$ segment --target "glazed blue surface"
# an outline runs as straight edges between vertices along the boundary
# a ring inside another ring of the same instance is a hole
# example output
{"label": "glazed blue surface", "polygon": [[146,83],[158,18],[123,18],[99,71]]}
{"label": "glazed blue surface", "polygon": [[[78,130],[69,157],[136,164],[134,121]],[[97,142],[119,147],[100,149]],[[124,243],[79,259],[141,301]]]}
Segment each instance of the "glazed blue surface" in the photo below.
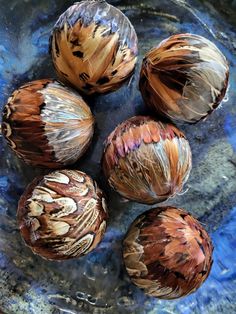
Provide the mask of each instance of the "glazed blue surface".
{"label": "glazed blue surface", "polygon": [[[121,1],[109,1],[120,8],[131,20],[137,31],[140,43],[139,64],[135,75],[128,85],[113,94],[87,99],[96,118],[97,124],[94,140],[85,157],[73,167],[89,173],[107,193],[109,200],[110,215],[109,226],[104,239],[95,251],[81,259],[60,263],[46,261],[34,255],[24,244],[20,237],[16,222],[16,210],[18,200],[25,187],[41,170],[30,168],[18,160],[9,150],[0,135],[0,308],[5,313],[153,313],[163,314],[174,313],[180,314],[201,313],[236,313],[236,138],[236,74],[235,70],[236,58],[236,24],[228,24],[229,17],[233,21],[234,8],[232,1],[225,1],[223,14],[215,8],[213,1],[148,0],[141,4],[131,0]],[[145,52],[173,33],[190,32],[205,36],[214,42],[223,52],[229,60],[231,69],[230,86],[227,97],[220,108],[206,120],[194,125],[178,125],[187,135],[193,151],[193,170],[184,194],[173,199],[168,203],[185,208],[202,222],[211,235],[214,243],[214,263],[209,278],[197,292],[183,299],[172,301],[162,301],[147,297],[131,283],[124,269],[122,258],[122,240],[130,224],[138,215],[150,207],[130,202],[125,202],[115,193],[110,190],[101,174],[100,163],[104,140],[118,123],[136,114],[148,113],[137,90],[140,65]],[[74,1],[33,1],[24,2],[9,0],[7,7],[4,0],[0,0],[0,108],[3,106],[11,92],[22,84],[30,80],[55,76],[48,51],[48,40],[51,29],[59,15]]]}

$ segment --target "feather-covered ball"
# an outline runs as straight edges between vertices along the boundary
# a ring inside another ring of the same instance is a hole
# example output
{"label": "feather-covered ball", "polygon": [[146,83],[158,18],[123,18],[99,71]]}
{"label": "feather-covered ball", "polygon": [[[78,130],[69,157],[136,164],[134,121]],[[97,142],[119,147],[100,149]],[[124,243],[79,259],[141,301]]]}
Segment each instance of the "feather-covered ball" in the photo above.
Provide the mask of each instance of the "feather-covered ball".
{"label": "feather-covered ball", "polygon": [[129,230],[124,241],[123,255],[126,268],[129,275],[133,283],[144,290],[145,293],[151,296],[166,299],[173,299],[185,296],[193,292],[201,286],[208,276],[210,272],[212,264],[212,256],[213,248],[210,237],[199,222],[184,210],[172,207],[150,209],[140,216],[134,221]]}
{"label": "feather-covered ball", "polygon": [[4,135],[9,145],[16,154],[27,163],[36,166],[55,168],[59,168],[65,165],[74,163],[87,149],[91,141],[94,130],[94,119],[90,110],[79,94],[69,89],[56,81],[48,79],[43,79],[28,83],[15,91],[9,99],[3,110],[2,129]]}
{"label": "feather-covered ball", "polygon": [[100,93],[105,93],[117,90],[132,74],[134,70],[137,58],[137,35],[130,21],[122,12],[105,1],[88,0],[76,3],[70,7],[61,15],[53,29],[50,41],[50,50],[55,68],[60,79],[87,94]]}
{"label": "feather-covered ball", "polygon": [[37,178],[27,187],[19,202],[17,215],[20,231],[24,240],[34,253],[51,260],[61,260],[78,257],[88,253],[95,248],[102,238],[106,228],[107,214],[107,208],[105,199],[103,193],[89,176],[82,172],[73,170],[58,170],[42,177]]}
{"label": "feather-covered ball", "polygon": [[173,125],[159,122],[150,117],[138,116],[130,119],[119,125],[110,135],[106,141],[102,163],[105,176],[108,180],[110,185],[125,198],[142,203],[153,204],[164,201],[182,190],[184,184],[187,180],[189,176],[192,164],[191,159],[191,150],[188,142],[182,132]]}
{"label": "feather-covered ball", "polygon": [[190,123],[194,123],[206,117],[219,106],[225,95],[228,86],[229,68],[226,58],[216,46],[206,38],[197,35],[189,34],[180,34],[172,36],[161,42],[158,46],[147,53],[142,65],[140,81],[140,89],[146,104],[155,110],[158,114],[168,117],[172,119],[184,121]]}

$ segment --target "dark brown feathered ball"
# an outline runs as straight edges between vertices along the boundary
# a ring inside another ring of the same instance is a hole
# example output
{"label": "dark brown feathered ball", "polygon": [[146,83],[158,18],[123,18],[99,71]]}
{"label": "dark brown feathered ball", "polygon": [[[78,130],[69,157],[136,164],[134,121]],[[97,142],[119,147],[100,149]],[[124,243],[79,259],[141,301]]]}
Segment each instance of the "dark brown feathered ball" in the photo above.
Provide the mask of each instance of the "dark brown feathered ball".
{"label": "dark brown feathered ball", "polygon": [[104,173],[111,186],[124,197],[141,203],[152,204],[161,202],[181,191],[190,174],[192,163],[190,146],[183,133],[173,125],[160,122],[150,117],[138,116],[127,120],[118,126],[110,135],[106,141],[102,163]]}
{"label": "dark brown feathered ball", "polygon": [[94,130],[94,119],[90,110],[79,94],[64,86],[56,81],[48,79],[44,79],[25,84],[13,93],[9,99],[3,110],[2,131],[9,145],[19,158],[23,159],[28,164],[42,167],[59,168],[77,161],[84,153],[90,144]]}
{"label": "dark brown feathered ball", "polygon": [[150,209],[135,220],[129,230],[124,241],[123,255],[126,268],[129,275],[133,283],[144,290],[145,294],[163,299],[173,299],[185,296],[193,292],[201,286],[208,276],[212,265],[212,255],[213,247],[209,236],[200,223],[184,210],[172,207]]}
{"label": "dark brown feathered ball", "polygon": [[105,93],[117,90],[132,74],[134,70],[137,58],[137,35],[132,25],[129,20],[121,11],[104,1],[93,1],[83,1],[76,3],[67,9],[59,18],[53,29],[50,41],[50,50],[55,68],[60,79],[87,94],[100,93]]}
{"label": "dark brown feathered ball", "polygon": [[21,234],[27,245],[31,248],[33,252],[47,259],[54,260],[63,260],[78,257],[86,254],[93,250],[101,240],[106,229],[107,213],[106,202],[103,193],[89,176],[82,172],[73,170],[60,170],[36,179],[29,185],[19,201],[17,217]]}
{"label": "dark brown feathered ball", "polygon": [[219,106],[225,95],[228,86],[229,68],[226,58],[216,46],[206,38],[197,35],[189,34],[179,34],[170,37],[162,42],[158,46],[147,53],[142,65],[140,81],[140,89],[146,104],[152,108],[159,114],[172,119],[184,121],[190,123],[194,123],[206,117],[215,109]]}

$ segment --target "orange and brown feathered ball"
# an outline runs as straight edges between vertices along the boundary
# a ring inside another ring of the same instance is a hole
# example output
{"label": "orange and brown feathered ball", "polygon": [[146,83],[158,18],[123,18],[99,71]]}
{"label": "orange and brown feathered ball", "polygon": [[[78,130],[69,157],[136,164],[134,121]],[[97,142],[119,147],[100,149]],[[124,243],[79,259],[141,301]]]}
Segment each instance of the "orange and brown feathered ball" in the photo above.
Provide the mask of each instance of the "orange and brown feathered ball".
{"label": "orange and brown feathered ball", "polygon": [[54,65],[58,75],[62,81],[72,85],[76,88],[87,94],[100,93],[105,93],[117,90],[132,74],[134,70],[137,58],[137,35],[130,21],[122,12],[105,1],[88,0],[76,3],[67,9],[59,18],[53,29],[50,41],[50,49]]}
{"label": "orange and brown feathered ball", "polygon": [[17,215],[20,231],[24,240],[34,253],[51,260],[62,260],[79,257],[88,253],[95,248],[102,238],[106,228],[106,223],[108,216],[106,202],[103,193],[97,186],[95,181],[83,172],[72,170],[58,170],[42,177],[36,178],[26,189],[19,202]]}
{"label": "orange and brown feathered ball", "polygon": [[188,295],[198,289],[208,276],[210,272],[212,264],[212,257],[213,247],[209,236],[200,223],[184,210],[172,207],[161,207],[147,211],[136,219],[131,226],[124,241],[123,255],[126,268],[129,275],[133,283],[144,290],[145,293],[151,296],[163,299],[174,299]]}
{"label": "orange and brown feathered ball", "polygon": [[9,145],[19,158],[23,159],[28,164],[35,166],[55,168],[59,168],[77,161],[79,157],[83,155],[90,143],[93,135],[94,127],[94,119],[90,110],[79,94],[64,86],[58,82],[50,79],[44,79],[25,84],[13,93],[9,99],[3,110],[2,129],[3,134]]}
{"label": "orange and brown feathered ball", "polygon": [[140,89],[145,102],[149,106],[159,114],[175,120],[180,120],[190,123],[194,123],[206,117],[219,106],[225,95],[228,86],[229,68],[226,58],[222,53],[212,42],[205,38],[197,35],[189,34],[174,35],[163,41],[156,47],[147,53],[142,65],[140,81]]}
{"label": "orange and brown feathered ball", "polygon": [[180,192],[189,176],[192,164],[191,155],[191,150],[188,142],[183,133],[173,125],[160,122],[150,117],[140,116],[136,116],[120,124],[110,135],[106,141],[102,163],[104,173],[111,186],[124,197],[141,203],[152,204],[159,203]]}

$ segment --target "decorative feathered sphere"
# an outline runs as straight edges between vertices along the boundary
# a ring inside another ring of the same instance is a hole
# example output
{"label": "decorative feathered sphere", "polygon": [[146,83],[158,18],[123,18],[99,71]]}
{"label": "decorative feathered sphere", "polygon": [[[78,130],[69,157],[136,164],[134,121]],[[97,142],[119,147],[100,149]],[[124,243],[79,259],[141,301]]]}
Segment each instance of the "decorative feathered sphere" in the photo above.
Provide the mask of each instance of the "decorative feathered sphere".
{"label": "decorative feathered sphere", "polygon": [[56,81],[48,79],[44,79],[29,83],[16,90],[9,99],[3,110],[2,129],[4,135],[9,145],[19,158],[23,159],[27,163],[36,166],[55,168],[59,168],[75,162],[81,157],[88,147],[91,141],[94,130],[94,119],[90,110],[79,94],[62,85]]}
{"label": "decorative feathered sphere", "polygon": [[125,198],[142,203],[153,204],[161,202],[181,191],[189,176],[192,164],[190,146],[183,133],[173,125],[159,122],[150,117],[138,116],[130,119],[119,125],[109,136],[105,144],[104,154],[102,162],[104,174],[108,180],[110,185]]}
{"label": "decorative feathered sphere", "polygon": [[89,176],[82,172],[73,170],[58,170],[42,177],[37,178],[29,185],[19,201],[17,217],[21,234],[27,245],[31,248],[34,253],[51,260],[62,260],[79,257],[88,253],[95,248],[102,238],[106,228],[107,214],[107,208],[105,199],[103,193]]}
{"label": "decorative feathered sphere", "polygon": [[153,109],[159,114],[175,120],[180,120],[190,123],[194,123],[206,117],[219,106],[225,95],[228,86],[229,68],[226,58],[216,46],[206,38],[197,35],[189,34],[179,34],[170,37],[162,42],[158,46],[147,53],[142,65],[140,81],[140,89],[144,99],[145,103]]}
{"label": "decorative feathered sphere", "polygon": [[67,9],[59,18],[53,29],[50,41],[50,50],[55,68],[60,79],[87,94],[100,93],[105,93],[117,90],[132,74],[134,70],[137,58],[137,35],[130,21],[121,11],[104,1],[89,0],[76,3]]}
{"label": "decorative feathered sphere", "polygon": [[144,290],[145,293],[151,296],[163,299],[174,299],[188,295],[198,289],[208,276],[210,272],[212,264],[212,257],[213,247],[209,236],[200,223],[184,210],[172,207],[162,207],[149,210],[135,220],[129,230],[124,241],[123,255],[126,268],[129,275],[133,283]]}

